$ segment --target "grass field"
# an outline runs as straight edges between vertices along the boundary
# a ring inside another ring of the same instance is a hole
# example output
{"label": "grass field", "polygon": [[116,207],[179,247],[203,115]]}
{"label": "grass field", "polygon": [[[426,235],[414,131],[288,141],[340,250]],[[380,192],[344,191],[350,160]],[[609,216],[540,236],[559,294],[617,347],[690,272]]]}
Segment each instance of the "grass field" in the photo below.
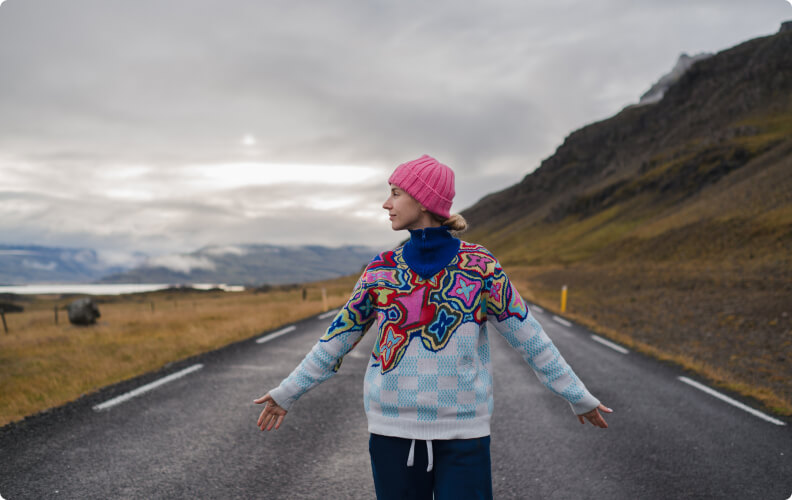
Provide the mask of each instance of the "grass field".
{"label": "grass field", "polygon": [[507,271],[527,298],[554,312],[560,311],[560,287],[568,285],[567,316],[599,333],[632,349],[662,360],[671,362],[710,380],[714,385],[754,398],[771,412],[787,416],[792,415],[792,319],[791,298],[792,271],[780,272],[778,266],[771,273],[760,264],[755,266],[699,263],[694,262],[636,263],[623,262],[610,265],[579,264],[575,265],[507,266]]}
{"label": "grass field", "polygon": [[324,311],[321,289],[326,288],[328,308],[343,305],[354,285],[355,277],[331,281],[306,285],[307,299],[302,301],[302,287],[275,287],[265,292],[199,292],[167,291],[117,296],[97,297],[101,316],[96,326],[78,327],[69,324],[65,310],[59,310],[59,324],[55,324],[54,306],[61,308],[74,299],[55,296],[40,296],[23,303],[25,312],[6,314],[9,334],[0,333],[0,426],[46,409],[60,405],[105,386],[160,368],[165,364],[229,344]]}

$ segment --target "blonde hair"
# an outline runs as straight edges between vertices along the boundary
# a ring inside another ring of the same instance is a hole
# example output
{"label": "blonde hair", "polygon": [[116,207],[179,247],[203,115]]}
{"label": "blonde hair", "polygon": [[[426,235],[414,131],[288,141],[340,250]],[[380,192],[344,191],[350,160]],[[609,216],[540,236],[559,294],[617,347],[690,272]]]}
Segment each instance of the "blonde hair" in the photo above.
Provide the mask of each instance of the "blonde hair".
{"label": "blonde hair", "polygon": [[436,214],[432,213],[432,217],[442,225],[448,227],[452,231],[456,233],[460,233],[464,232],[468,228],[467,223],[463,216],[459,214],[451,214],[451,217],[445,218]]}

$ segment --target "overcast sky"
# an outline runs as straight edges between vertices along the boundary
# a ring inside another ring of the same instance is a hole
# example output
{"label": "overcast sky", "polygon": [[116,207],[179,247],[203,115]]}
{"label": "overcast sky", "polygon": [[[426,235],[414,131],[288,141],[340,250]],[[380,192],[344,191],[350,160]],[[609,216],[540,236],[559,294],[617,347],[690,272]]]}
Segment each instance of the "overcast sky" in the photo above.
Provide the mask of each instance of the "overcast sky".
{"label": "overcast sky", "polygon": [[453,211],[463,210],[484,195],[519,181],[555,150],[572,130],[612,115],[633,102],[675,64],[680,53],[717,52],[749,39],[777,32],[781,22],[792,18],[792,7],[787,0],[534,0],[458,2],[370,1],[159,0],[0,0],[0,244],[32,244],[95,248],[116,259],[133,250],[155,255],[196,250],[204,245],[242,243],[391,245],[406,236],[392,232],[381,205],[387,195],[387,175],[400,163],[427,153],[453,167],[457,174],[457,195]]}

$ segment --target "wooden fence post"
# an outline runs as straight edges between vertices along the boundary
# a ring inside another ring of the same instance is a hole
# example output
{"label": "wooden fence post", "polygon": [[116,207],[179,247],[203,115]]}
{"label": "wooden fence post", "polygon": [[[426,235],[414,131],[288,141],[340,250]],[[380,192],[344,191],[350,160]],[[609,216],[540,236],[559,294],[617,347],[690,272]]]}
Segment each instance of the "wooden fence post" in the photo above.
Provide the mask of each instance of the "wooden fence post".
{"label": "wooden fence post", "polygon": [[8,334],[8,329],[6,321],[4,312],[5,312],[3,308],[0,307],[0,318],[2,318],[2,321],[5,333]]}
{"label": "wooden fence post", "polygon": [[53,309],[54,309],[54,319],[55,325],[58,325],[58,307],[56,304]]}

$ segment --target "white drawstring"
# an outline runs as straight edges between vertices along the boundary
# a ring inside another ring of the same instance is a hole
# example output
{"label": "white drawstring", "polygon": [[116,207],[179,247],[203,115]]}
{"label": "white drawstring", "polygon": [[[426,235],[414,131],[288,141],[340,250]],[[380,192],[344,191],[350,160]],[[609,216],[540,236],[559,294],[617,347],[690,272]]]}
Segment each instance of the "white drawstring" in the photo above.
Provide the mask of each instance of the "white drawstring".
{"label": "white drawstring", "polygon": [[431,439],[426,441],[427,447],[427,451],[428,461],[427,472],[428,472],[432,471],[433,467],[433,450],[432,443]]}
{"label": "white drawstring", "polygon": [[[433,467],[433,449],[431,440],[426,440],[427,450],[427,460],[428,458],[427,472],[432,471]],[[414,464],[414,453],[415,441],[414,438],[411,442],[410,448],[407,460],[407,467],[412,467]]]}

